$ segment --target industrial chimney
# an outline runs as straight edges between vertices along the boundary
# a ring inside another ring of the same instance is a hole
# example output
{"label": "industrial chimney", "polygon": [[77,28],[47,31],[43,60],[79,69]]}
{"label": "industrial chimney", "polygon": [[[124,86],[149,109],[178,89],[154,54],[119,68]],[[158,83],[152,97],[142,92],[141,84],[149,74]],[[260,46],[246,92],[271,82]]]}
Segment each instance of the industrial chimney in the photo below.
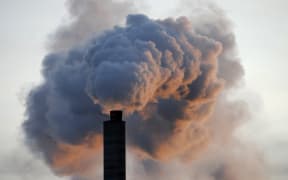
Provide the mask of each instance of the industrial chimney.
{"label": "industrial chimney", "polygon": [[125,136],[125,123],[122,119],[122,111],[111,111],[110,114],[110,120],[104,122],[104,180],[125,180],[126,178],[126,159]]}

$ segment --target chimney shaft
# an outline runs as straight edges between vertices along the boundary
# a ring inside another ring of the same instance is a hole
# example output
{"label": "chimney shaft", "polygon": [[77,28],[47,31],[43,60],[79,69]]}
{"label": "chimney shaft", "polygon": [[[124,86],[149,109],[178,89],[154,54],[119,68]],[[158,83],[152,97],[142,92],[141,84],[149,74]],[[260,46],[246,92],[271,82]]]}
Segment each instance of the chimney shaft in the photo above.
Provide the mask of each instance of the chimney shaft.
{"label": "chimney shaft", "polygon": [[104,180],[125,180],[126,178],[126,159],[125,136],[125,123],[122,119],[122,111],[111,111],[110,114],[110,121],[105,121],[104,124]]}

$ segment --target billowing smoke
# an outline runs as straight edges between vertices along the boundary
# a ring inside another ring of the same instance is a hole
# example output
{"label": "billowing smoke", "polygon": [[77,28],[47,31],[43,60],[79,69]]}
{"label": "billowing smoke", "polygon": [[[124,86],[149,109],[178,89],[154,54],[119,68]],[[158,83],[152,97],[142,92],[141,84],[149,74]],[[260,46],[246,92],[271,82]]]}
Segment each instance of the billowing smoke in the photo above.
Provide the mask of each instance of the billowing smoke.
{"label": "billowing smoke", "polygon": [[[215,11],[213,16],[206,15],[201,19],[183,17],[155,20],[140,14],[126,16],[126,25],[111,27],[120,23],[120,17],[125,11],[120,11],[124,2],[105,1],[102,10],[100,1],[86,0],[82,1],[71,1],[72,13],[78,18],[69,26],[59,30],[50,52],[43,61],[43,83],[31,90],[27,100],[27,118],[23,125],[26,135],[27,142],[33,151],[41,156],[56,174],[73,176],[73,179],[97,179],[102,177],[102,124],[110,110],[121,109],[126,113],[128,146],[129,150],[129,166],[128,179],[175,179],[226,180],[262,180],[262,160],[255,158],[253,153],[235,139],[233,132],[240,122],[249,116],[246,104],[240,101],[231,101],[228,97],[243,75],[243,70],[235,51],[235,39],[229,23],[221,12]],[[92,13],[94,7],[96,14],[101,15],[101,19]],[[247,165],[242,167],[242,162]]]}

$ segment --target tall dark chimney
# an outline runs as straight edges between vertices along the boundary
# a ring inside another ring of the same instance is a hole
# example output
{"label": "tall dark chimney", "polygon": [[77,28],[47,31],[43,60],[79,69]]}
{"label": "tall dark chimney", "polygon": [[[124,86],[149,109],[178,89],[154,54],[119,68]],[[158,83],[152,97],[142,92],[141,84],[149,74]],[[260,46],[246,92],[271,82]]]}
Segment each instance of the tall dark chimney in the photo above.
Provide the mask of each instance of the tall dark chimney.
{"label": "tall dark chimney", "polygon": [[126,159],[125,136],[125,123],[122,119],[122,111],[111,111],[110,114],[110,121],[105,121],[104,124],[104,180],[125,180],[126,178]]}

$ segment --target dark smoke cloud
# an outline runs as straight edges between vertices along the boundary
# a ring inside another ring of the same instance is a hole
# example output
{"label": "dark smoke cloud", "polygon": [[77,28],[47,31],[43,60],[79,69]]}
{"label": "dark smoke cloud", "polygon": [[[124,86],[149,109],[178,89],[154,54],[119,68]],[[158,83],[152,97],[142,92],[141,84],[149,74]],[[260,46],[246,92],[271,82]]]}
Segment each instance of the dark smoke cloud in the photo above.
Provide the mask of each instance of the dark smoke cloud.
{"label": "dark smoke cloud", "polygon": [[[86,0],[82,4],[78,1],[72,1],[71,11],[77,18],[72,24],[59,30],[50,53],[46,56],[43,62],[43,70],[44,82],[31,91],[27,99],[27,118],[23,125],[27,142],[33,151],[43,156],[47,163],[56,174],[73,176],[75,180],[82,180],[97,179],[102,177],[102,171],[101,167],[102,125],[103,120],[107,119],[107,112],[113,109],[123,109],[126,114],[130,164],[132,170],[128,172],[129,179],[158,179],[162,178],[174,180],[178,177],[184,179],[216,180],[262,179],[262,161],[248,156],[252,152],[248,151],[237,143],[233,136],[234,129],[245,119],[249,118],[249,110],[244,102],[229,99],[230,92],[239,82],[244,74],[235,49],[235,38],[229,23],[221,11],[213,9],[212,14],[202,15],[202,18],[190,17],[170,18],[162,20],[154,20],[144,15],[127,15],[126,25],[110,28],[113,24],[118,24],[119,20],[115,9],[120,10],[123,4],[110,1],[104,2],[104,8],[108,15],[108,24],[92,12],[94,8],[100,13],[98,1]],[[242,159],[255,166],[253,173],[246,176],[242,175],[249,171],[250,166],[240,167]],[[110,21],[110,16],[116,17]]]}

